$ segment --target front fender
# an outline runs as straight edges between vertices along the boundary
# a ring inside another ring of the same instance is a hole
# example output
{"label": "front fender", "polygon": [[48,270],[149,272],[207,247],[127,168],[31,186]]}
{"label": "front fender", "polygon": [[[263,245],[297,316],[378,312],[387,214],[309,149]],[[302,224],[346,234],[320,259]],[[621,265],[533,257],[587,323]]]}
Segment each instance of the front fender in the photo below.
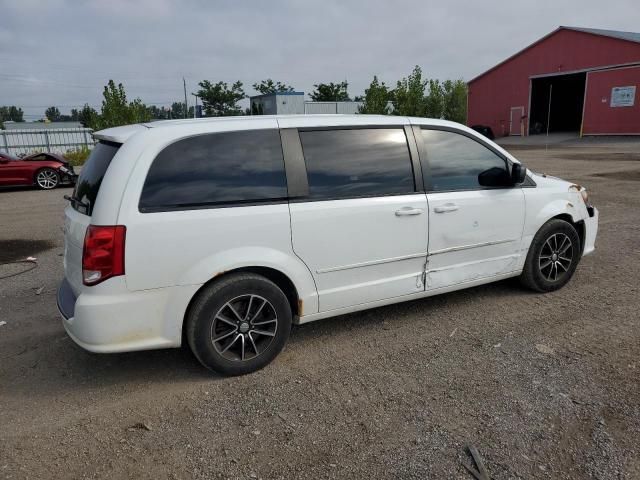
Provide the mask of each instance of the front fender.
{"label": "front fender", "polygon": [[577,201],[574,199],[570,200],[566,198],[558,198],[547,203],[535,210],[535,216],[532,216],[531,221],[526,222],[528,228],[525,232],[525,235],[534,235],[546,222],[555,217],[562,215],[569,216],[574,223],[582,219],[580,212],[576,206]]}

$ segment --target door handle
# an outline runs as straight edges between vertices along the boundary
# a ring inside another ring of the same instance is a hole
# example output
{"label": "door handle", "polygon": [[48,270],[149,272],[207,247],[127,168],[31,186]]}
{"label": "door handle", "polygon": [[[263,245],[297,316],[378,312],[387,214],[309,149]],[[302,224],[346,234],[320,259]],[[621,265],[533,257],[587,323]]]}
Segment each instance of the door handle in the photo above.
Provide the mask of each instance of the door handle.
{"label": "door handle", "polygon": [[405,207],[401,209],[396,211],[395,214],[397,216],[410,216],[419,215],[423,213],[423,210],[418,208]]}
{"label": "door handle", "polygon": [[434,212],[437,213],[444,213],[456,211],[459,209],[459,206],[455,204],[451,203],[448,203],[441,206],[434,207]]}

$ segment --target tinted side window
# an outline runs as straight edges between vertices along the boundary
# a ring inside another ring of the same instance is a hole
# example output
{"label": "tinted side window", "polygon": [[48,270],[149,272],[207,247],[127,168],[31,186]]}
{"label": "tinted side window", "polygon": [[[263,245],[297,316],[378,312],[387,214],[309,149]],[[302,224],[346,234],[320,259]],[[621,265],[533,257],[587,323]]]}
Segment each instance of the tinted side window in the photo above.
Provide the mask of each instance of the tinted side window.
{"label": "tinted side window", "polygon": [[426,178],[427,173],[425,168],[425,185],[431,185],[430,191],[466,190],[483,188],[482,183],[482,177],[497,176],[505,186],[509,184],[509,177],[505,160],[475,140],[457,133],[445,131],[423,129],[422,133],[429,164],[430,178]]}
{"label": "tinted side window", "polygon": [[308,176],[310,198],[338,198],[412,193],[415,189],[411,162],[406,137],[403,129],[393,128],[385,128],[373,129],[362,129],[301,131],[300,135]]}
{"label": "tinted side window", "polygon": [[145,212],[172,209],[183,209],[220,204],[245,203],[260,201],[287,199],[287,188],[279,130],[254,130],[202,135],[183,139],[171,144],[158,155],[150,167],[143,189],[139,205],[140,211]]}
{"label": "tinted side window", "polygon": [[90,216],[92,212],[103,178],[111,161],[122,144],[101,141],[96,145],[82,169],[76,184],[73,197],[79,200],[78,202],[70,202],[74,209],[82,213]]}

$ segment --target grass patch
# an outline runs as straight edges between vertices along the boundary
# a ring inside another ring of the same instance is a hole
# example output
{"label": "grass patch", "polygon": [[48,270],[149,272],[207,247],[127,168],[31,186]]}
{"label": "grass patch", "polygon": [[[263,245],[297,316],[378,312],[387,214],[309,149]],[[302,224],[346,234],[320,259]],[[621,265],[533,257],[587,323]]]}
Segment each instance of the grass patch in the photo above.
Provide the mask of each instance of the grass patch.
{"label": "grass patch", "polygon": [[63,155],[69,162],[73,166],[79,166],[83,165],[90,154],[91,150],[85,146],[80,147],[68,151]]}

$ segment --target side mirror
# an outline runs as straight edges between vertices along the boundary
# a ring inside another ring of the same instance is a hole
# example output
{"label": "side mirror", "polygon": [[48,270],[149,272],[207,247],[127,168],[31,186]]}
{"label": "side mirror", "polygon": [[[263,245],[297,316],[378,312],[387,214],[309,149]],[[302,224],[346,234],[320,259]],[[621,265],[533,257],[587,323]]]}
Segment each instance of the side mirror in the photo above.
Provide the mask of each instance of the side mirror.
{"label": "side mirror", "polygon": [[9,160],[4,158],[0,158],[0,164],[4,164],[9,162]]}
{"label": "side mirror", "polygon": [[513,163],[511,173],[511,178],[514,185],[522,184],[526,178],[526,173],[527,169],[522,164],[518,163]]}
{"label": "side mirror", "polygon": [[481,186],[486,187],[507,187],[511,186],[511,180],[508,171],[503,167],[493,167],[481,172],[478,176],[478,181]]}

